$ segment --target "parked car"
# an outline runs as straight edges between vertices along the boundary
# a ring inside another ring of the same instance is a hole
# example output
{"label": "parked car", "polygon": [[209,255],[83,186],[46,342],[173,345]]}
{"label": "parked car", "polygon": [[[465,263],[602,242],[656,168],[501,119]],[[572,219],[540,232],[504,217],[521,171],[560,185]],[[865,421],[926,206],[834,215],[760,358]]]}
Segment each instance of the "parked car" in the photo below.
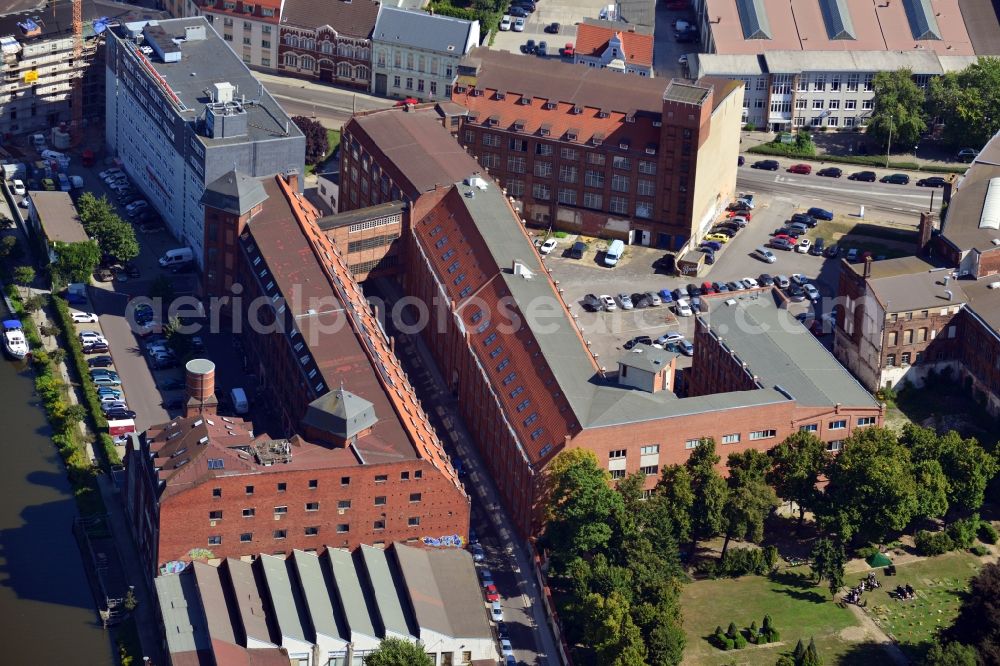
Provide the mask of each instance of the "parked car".
{"label": "parked car", "polygon": [[836,178],[840,178],[843,174],[843,172],[840,168],[832,167],[828,167],[820,170],[816,173],[819,176]]}
{"label": "parked car", "polygon": [[717,241],[703,241],[700,245],[701,247],[705,247],[710,249],[714,251],[718,251],[721,250],[722,244]]}
{"label": "parked car", "polygon": [[729,289],[726,283],[721,281],[717,281],[712,283],[713,287],[717,293],[725,293],[729,291]]}
{"label": "parked car", "polygon": [[654,291],[650,291],[645,293],[645,295],[648,300],[650,305],[655,307],[661,305],[662,302],[659,295]]}
{"label": "parked car", "polygon": [[509,656],[513,656],[513,651],[511,643],[508,639],[501,639],[500,643],[501,647],[501,653],[505,659]]}
{"label": "parked car", "polygon": [[936,176],[927,178],[919,179],[916,184],[919,187],[931,187],[935,188],[944,187],[948,181],[942,177]]}
{"label": "parked car", "polygon": [[588,248],[587,243],[580,241],[576,241],[566,253],[566,257],[573,259],[581,259],[587,250]]}
{"label": "parked car", "polygon": [[849,262],[854,262],[858,259],[859,249],[857,248],[850,248],[847,253],[846,258]]}
{"label": "parked car", "polygon": [[775,280],[770,274],[766,273],[762,273],[758,278],[759,286],[765,287],[769,287],[775,285]]}
{"label": "parked car", "polygon": [[497,601],[492,603],[491,608],[491,617],[494,622],[504,621],[504,617],[502,607],[499,601]]}
{"label": "parked car", "polygon": [[116,410],[111,410],[105,413],[105,417],[110,420],[134,419],[137,415],[135,411],[124,409],[114,409]]}
{"label": "parked car", "polygon": [[808,253],[811,247],[811,241],[807,238],[801,238],[797,244],[795,251],[803,254]]}
{"label": "parked car", "polygon": [[723,244],[727,243],[731,239],[727,235],[719,233],[712,234],[708,234],[705,238],[705,240],[712,241]]}
{"label": "parked car", "polygon": [[85,354],[107,353],[109,351],[109,347],[106,341],[83,341],[82,349]]}
{"label": "parked car", "polygon": [[663,304],[670,304],[674,301],[671,291],[667,289],[662,289],[659,293],[660,299]]}
{"label": "parked car", "polygon": [[539,252],[543,255],[547,255],[553,251],[557,245],[557,242],[555,238],[549,238],[542,243],[539,247]]}
{"label": "parked car", "polygon": [[812,170],[812,166],[808,164],[801,163],[790,166],[787,170],[787,172],[797,174],[801,174],[806,175],[810,174]]}
{"label": "parked car", "polygon": [[774,281],[777,286],[782,289],[787,289],[790,285],[790,281],[788,277],[784,275],[779,275],[774,276]]}
{"label": "parked car", "polygon": [[483,547],[479,543],[475,543],[471,545],[470,550],[472,554],[474,562],[480,562],[484,561],[485,557],[485,553]]}
{"label": "parked car", "polygon": [[748,225],[751,218],[749,213],[740,214],[734,215],[728,218],[731,223],[736,224],[740,229],[744,228]]}
{"label": "parked car", "polygon": [[785,226],[774,230],[771,236],[778,237],[787,237],[792,239],[796,239],[800,236],[804,235],[805,230],[796,226]]}
{"label": "parked car", "polygon": [[109,367],[113,365],[113,360],[111,356],[107,355],[101,355],[87,360],[88,366],[94,368]]}
{"label": "parked car", "polygon": [[630,298],[634,307],[638,309],[644,309],[650,306],[650,302],[648,298],[645,293],[639,292],[630,294]]}
{"label": "parked car", "polygon": [[559,34],[561,25],[557,22],[552,22],[545,26],[544,32],[550,34]]}
{"label": "parked car", "polygon": [[529,54],[533,53],[536,46],[536,43],[534,39],[529,39],[519,48],[523,54]]}
{"label": "parked car", "polygon": [[575,44],[571,42],[567,42],[564,46],[559,49],[559,54],[564,57],[573,57],[575,54]]}
{"label": "parked car", "polygon": [[735,281],[730,281],[725,284],[730,292],[736,292],[744,290],[745,286],[741,282]]}
{"label": "parked car", "polygon": [[795,284],[793,284],[788,287],[788,294],[792,301],[799,302],[803,301],[806,298],[804,289],[800,286]]}
{"label": "parked car", "polygon": [[582,303],[585,310],[591,312],[596,312],[603,309],[603,305],[600,299],[596,295],[589,293],[584,296]]}
{"label": "parked car", "polygon": [[97,331],[86,330],[78,332],[78,337],[82,343],[97,342],[107,343],[107,341],[101,333]]}
{"label": "parked car", "polygon": [[702,295],[702,289],[698,284],[690,283],[684,287],[689,297],[694,297]]}
{"label": "parked car", "polygon": [[793,240],[790,237],[783,236],[772,238],[768,243],[768,247],[789,251],[793,249],[795,244]]}
{"label": "parked car", "polygon": [[[106,404],[111,405],[120,403],[121,405],[125,405],[121,391],[117,391],[113,394],[107,393],[98,393],[98,400],[101,406]],[[112,387],[97,387],[98,389],[105,388],[110,388]]]}
{"label": "parked car", "polygon": [[622,346],[624,350],[630,350],[639,344],[652,345],[652,339],[648,336],[644,335],[642,336],[637,336],[625,342]]}
{"label": "parked car", "polygon": [[690,304],[688,300],[682,298],[677,300],[675,304],[675,311],[678,316],[687,317],[692,316],[693,312]]}
{"label": "parked car", "polygon": [[120,378],[116,371],[108,368],[92,368],[89,370],[89,374],[92,378],[100,376],[106,376],[114,378]]}
{"label": "parked car", "polygon": [[809,300],[814,302],[820,300],[820,294],[818,290],[814,285],[808,283],[802,286],[805,292],[806,296]]}
{"label": "parked car", "polygon": [[809,249],[809,254],[813,256],[822,256],[824,249],[824,238],[818,237]]}
{"label": "parked car", "polygon": [[790,219],[790,223],[803,225],[808,228],[812,228],[818,225],[818,220],[810,215],[803,213],[794,213]]}
{"label": "parked car", "polygon": [[619,293],[617,299],[621,306],[623,310],[629,310],[633,309],[634,305],[629,295],[624,293]]}
{"label": "parked car", "polygon": [[780,167],[780,163],[776,160],[759,160],[751,164],[751,168],[755,169],[759,169],[773,171],[777,171]]}
{"label": "parked car", "polygon": [[602,295],[599,297],[603,305],[604,309],[608,311],[612,311],[617,309],[617,305],[614,299],[609,295]]}
{"label": "parked car", "polygon": [[97,323],[98,319],[97,314],[75,311],[70,314],[74,323]]}
{"label": "parked car", "polygon": [[817,207],[812,207],[807,210],[808,215],[818,220],[831,221],[834,217],[832,211]]}
{"label": "parked car", "polygon": [[759,285],[755,278],[749,277],[744,277],[740,281],[746,289],[758,288]]}
{"label": "parked car", "polygon": [[969,148],[961,148],[957,153],[956,157],[959,161],[968,162],[972,162],[977,156],[979,151],[975,149]]}
{"label": "parked car", "polygon": [[764,247],[758,247],[752,252],[751,256],[766,263],[775,263],[776,259],[776,255],[768,249]]}
{"label": "parked car", "polygon": [[877,174],[872,171],[860,171],[852,173],[849,177],[848,176],[849,180],[853,180],[865,182],[875,182],[877,179]]}
{"label": "parked car", "polygon": [[26,188],[22,180],[17,179],[12,180],[12,185],[11,189],[15,195],[22,196],[26,194]]}
{"label": "parked car", "polygon": [[540,56],[547,56],[547,42],[543,40],[539,42],[537,48],[536,46],[535,55]]}
{"label": "parked car", "polygon": [[880,179],[880,183],[897,184],[907,185],[911,178],[905,174],[897,173],[884,176]]}
{"label": "parked car", "polygon": [[111,400],[103,401],[103,399],[100,403],[100,407],[102,412],[106,413],[113,410],[125,409],[129,408],[128,407],[125,401],[119,400]]}
{"label": "parked car", "polygon": [[832,244],[823,251],[823,256],[827,258],[834,258],[838,256],[840,249],[837,244]]}
{"label": "parked car", "polygon": [[120,386],[121,384],[120,379],[107,376],[100,376],[92,378],[92,382],[96,385],[101,386]]}
{"label": "parked car", "polygon": [[512,18],[509,14],[505,14],[502,18],[499,24],[499,31],[509,31],[512,26]]}

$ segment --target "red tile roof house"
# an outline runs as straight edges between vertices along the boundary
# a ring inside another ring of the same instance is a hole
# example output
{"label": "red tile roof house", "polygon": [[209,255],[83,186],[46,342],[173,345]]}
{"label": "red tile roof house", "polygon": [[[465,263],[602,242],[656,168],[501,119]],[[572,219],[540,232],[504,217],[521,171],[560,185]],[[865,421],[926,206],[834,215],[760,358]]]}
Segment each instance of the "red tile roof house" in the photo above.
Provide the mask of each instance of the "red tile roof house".
{"label": "red tile roof house", "polygon": [[652,29],[603,20],[585,19],[577,28],[574,63],[653,78],[654,37]]}

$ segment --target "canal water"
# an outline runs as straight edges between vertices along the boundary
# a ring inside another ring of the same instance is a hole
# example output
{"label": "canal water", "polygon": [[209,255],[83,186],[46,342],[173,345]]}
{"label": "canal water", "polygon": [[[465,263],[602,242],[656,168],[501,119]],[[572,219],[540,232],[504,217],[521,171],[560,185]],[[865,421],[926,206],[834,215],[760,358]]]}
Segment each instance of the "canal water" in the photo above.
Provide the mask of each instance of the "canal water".
{"label": "canal water", "polygon": [[[50,439],[44,412],[34,395],[32,376],[23,363],[12,362],[0,351],[0,533],[0,664],[49,664],[110,666],[114,662],[108,636],[98,623],[80,552],[72,532],[76,506],[58,454]],[[0,312],[6,313],[0,300]]]}

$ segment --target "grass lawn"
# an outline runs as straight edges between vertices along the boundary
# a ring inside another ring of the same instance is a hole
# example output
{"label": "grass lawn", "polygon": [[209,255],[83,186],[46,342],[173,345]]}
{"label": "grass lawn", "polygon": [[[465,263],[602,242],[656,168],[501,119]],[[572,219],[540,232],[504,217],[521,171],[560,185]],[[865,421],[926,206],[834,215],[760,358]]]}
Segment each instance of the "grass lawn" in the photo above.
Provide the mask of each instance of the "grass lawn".
{"label": "grass lawn", "polygon": [[933,387],[920,389],[908,388],[899,392],[887,411],[886,422],[893,427],[902,427],[907,421],[933,428],[941,433],[954,429],[964,437],[976,437],[987,449],[1000,440],[1000,428],[995,420],[988,416],[958,383],[951,381],[940,380],[933,382]]}
{"label": "grass lawn", "polygon": [[905,241],[908,235],[915,236],[915,232],[906,233],[910,230],[885,229],[886,238],[882,238],[877,235],[882,231],[875,225],[858,220],[839,216],[832,221],[822,222],[814,229],[809,232],[808,237],[815,239],[823,237],[827,246],[836,242],[843,250],[857,248],[861,251],[870,251],[873,256],[883,256],[890,258],[911,255],[913,244]]}
{"label": "grass lawn", "polygon": [[[341,138],[341,134],[340,130],[326,128],[328,144],[328,149],[324,157],[320,162],[320,164],[325,163],[336,150],[340,144]],[[313,174],[317,165],[306,165],[305,170],[306,174]]]}
{"label": "grass lawn", "polygon": [[[897,575],[892,577],[879,576],[882,587],[876,590],[864,593],[863,597],[867,602],[866,610],[886,632],[896,639],[906,654],[914,660],[919,660],[933,639],[937,629],[951,624],[956,616],[961,600],[961,594],[967,588],[969,579],[979,571],[980,564],[977,558],[966,552],[954,552],[930,559],[916,562],[897,567]],[[898,585],[908,584],[915,589],[916,599],[902,601],[891,598],[888,593]],[[856,584],[849,577],[847,584]]]}
{"label": "grass lawn", "polygon": [[[781,653],[791,653],[800,637],[805,644],[813,636],[825,664],[846,663],[863,663],[868,651],[875,660],[883,659],[881,649],[874,649],[856,642],[863,634],[851,611],[832,602],[827,587],[816,587],[809,579],[807,566],[781,571],[775,580],[756,576],[748,576],[736,579],[702,580],[685,585],[681,594],[687,645],[684,658],[684,664],[773,664]],[[770,647],[749,646],[744,650],[723,652],[710,644],[707,639],[720,624],[725,631],[731,621],[746,629],[754,620],[759,627],[766,613],[770,614],[783,642]]]}

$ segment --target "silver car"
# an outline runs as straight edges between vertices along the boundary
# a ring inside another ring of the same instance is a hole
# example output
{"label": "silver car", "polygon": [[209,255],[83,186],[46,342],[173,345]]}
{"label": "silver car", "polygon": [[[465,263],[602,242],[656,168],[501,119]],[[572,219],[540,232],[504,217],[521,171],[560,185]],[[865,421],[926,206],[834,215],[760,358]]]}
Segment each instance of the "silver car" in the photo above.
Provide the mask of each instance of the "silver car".
{"label": "silver car", "polygon": [[659,306],[662,302],[658,294],[655,291],[645,292],[651,306]]}
{"label": "silver car", "polygon": [[617,298],[623,310],[631,310],[634,306],[631,299],[629,295],[624,293],[622,293],[617,296]]}

